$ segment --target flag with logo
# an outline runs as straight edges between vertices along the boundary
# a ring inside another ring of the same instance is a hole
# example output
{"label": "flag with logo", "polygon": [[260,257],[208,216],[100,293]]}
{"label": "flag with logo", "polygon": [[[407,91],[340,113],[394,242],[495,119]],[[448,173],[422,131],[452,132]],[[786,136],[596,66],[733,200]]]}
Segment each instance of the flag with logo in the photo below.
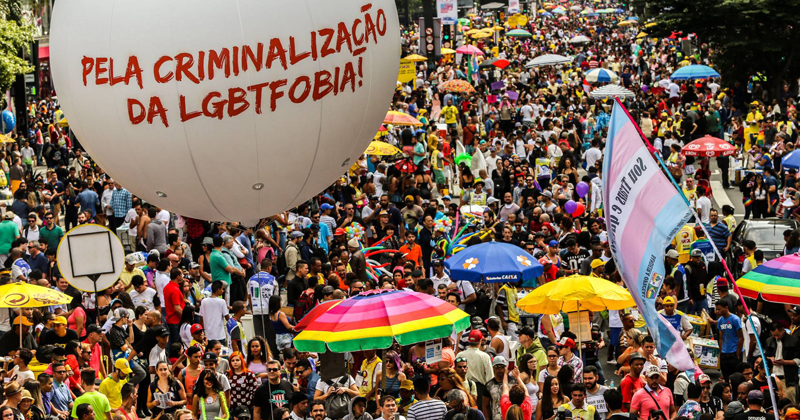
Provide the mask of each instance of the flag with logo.
{"label": "flag with logo", "polygon": [[620,102],[616,101],[610,118],[603,170],[603,200],[608,228],[608,240],[619,271],[638,308],[645,320],[651,335],[658,346],[659,354],[679,370],[690,371],[694,369],[694,364],[679,334],[666,318],[656,312],[655,303],[663,282],[665,271],[664,262],[665,248],[691,216],[690,208],[668,178],[664,175],[640,136],[637,126]]}

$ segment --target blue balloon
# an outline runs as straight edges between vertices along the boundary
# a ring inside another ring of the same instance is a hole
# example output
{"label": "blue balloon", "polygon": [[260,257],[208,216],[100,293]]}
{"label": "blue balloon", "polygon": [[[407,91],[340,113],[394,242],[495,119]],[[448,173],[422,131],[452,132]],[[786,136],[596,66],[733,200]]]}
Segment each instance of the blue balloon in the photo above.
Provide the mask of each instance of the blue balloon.
{"label": "blue balloon", "polygon": [[9,110],[3,110],[1,119],[2,123],[2,130],[1,130],[3,134],[7,134],[11,132],[14,128],[16,124],[16,118],[14,114]]}

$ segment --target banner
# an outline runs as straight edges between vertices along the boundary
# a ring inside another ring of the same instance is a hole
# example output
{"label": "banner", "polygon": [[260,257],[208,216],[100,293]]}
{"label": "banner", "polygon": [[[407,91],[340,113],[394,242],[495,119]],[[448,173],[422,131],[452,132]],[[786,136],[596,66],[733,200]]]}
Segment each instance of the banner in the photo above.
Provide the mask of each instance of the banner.
{"label": "banner", "polygon": [[414,62],[405,59],[401,59],[400,62],[399,72],[397,80],[402,83],[406,83],[410,82],[416,78],[416,70]]}
{"label": "banner", "polygon": [[679,334],[663,316],[658,314],[655,307],[655,301],[661,288],[665,273],[664,260],[665,248],[690,217],[690,210],[681,195],[662,172],[642,140],[637,127],[622,105],[616,101],[610,119],[603,171],[603,199],[608,227],[609,244],[620,273],[638,308],[645,320],[651,335],[658,346],[658,352],[673,366],[681,370],[689,371],[694,369],[694,364]]}
{"label": "banner", "polygon": [[457,4],[456,0],[437,0],[436,3],[437,16],[440,20],[442,25],[453,25],[457,23],[458,17],[458,13]]}
{"label": "banner", "polygon": [[508,9],[509,14],[513,14],[520,13],[520,4],[519,0],[509,0],[509,4]]}

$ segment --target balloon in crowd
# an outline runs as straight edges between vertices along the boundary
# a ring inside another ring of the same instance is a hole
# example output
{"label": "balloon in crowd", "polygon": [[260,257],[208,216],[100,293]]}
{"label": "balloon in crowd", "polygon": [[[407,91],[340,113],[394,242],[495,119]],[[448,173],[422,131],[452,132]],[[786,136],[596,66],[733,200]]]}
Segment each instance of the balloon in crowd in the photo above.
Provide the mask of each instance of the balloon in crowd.
{"label": "balloon in crowd", "polygon": [[[399,64],[398,49],[400,42],[396,4],[391,0],[345,1],[302,0],[289,2],[248,0],[227,8],[212,0],[142,1],[138,2],[78,0],[59,4],[54,11],[51,32],[51,63],[59,100],[76,136],[94,160],[133,193],[147,201],[180,214],[205,220],[240,221],[249,224],[302,203],[328,186],[362,155],[383,119],[386,105],[391,99]],[[149,151],[146,155],[133,156],[133,151]]]}
{"label": "balloon in crowd", "polygon": [[16,117],[12,111],[8,110],[4,110],[0,116],[0,120],[2,123],[2,134],[7,134],[13,131],[16,125]]}

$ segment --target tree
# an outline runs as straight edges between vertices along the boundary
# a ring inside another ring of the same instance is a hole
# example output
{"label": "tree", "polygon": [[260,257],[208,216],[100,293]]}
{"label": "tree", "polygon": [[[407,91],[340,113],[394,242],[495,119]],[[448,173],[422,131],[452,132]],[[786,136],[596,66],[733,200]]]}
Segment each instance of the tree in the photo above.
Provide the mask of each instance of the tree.
{"label": "tree", "polygon": [[18,75],[29,73],[35,70],[34,66],[29,65],[28,61],[20,57],[20,51],[24,51],[26,54],[30,52],[30,47],[34,37],[34,28],[29,25],[21,25],[14,21],[0,20],[0,93],[8,91]]}
{"label": "tree", "polygon": [[712,62],[727,85],[737,80],[743,82],[755,75],[762,75],[768,87],[777,93],[784,83],[792,83],[800,70],[800,26],[797,19],[800,14],[800,0],[633,0],[634,7],[651,14],[657,25],[647,29],[648,34],[658,37],[668,36],[673,32],[696,33],[701,43],[708,43]]}

